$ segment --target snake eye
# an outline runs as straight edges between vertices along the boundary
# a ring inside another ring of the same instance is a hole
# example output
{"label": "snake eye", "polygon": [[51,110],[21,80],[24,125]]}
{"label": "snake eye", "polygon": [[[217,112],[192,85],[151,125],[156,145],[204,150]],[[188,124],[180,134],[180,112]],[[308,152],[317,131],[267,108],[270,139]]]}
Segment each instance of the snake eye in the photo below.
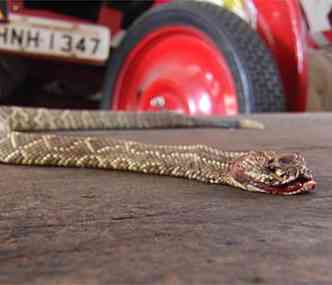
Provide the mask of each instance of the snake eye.
{"label": "snake eye", "polygon": [[294,162],[295,156],[293,155],[285,155],[283,156],[278,159],[281,164],[288,164],[292,162],[293,160]]}

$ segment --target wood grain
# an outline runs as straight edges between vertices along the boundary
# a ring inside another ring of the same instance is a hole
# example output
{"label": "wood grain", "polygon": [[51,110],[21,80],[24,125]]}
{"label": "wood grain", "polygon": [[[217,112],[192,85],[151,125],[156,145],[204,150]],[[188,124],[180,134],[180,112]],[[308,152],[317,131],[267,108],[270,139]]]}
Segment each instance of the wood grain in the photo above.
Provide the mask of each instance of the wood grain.
{"label": "wood grain", "polygon": [[117,138],[129,138],[144,142],[168,144],[183,144],[202,143],[228,150],[266,149],[298,151],[304,154],[318,182],[317,193],[290,197],[284,197],[250,193],[224,186],[208,185],[183,179],[143,175],[131,173],[86,169],[48,168],[0,165],[0,284],[302,284],[332,284],[332,278],[332,186],[332,159],[332,114],[306,114],[302,115],[258,115],[253,117],[265,122],[267,130],[229,130],[207,129],[135,131],[115,131],[106,133]]}

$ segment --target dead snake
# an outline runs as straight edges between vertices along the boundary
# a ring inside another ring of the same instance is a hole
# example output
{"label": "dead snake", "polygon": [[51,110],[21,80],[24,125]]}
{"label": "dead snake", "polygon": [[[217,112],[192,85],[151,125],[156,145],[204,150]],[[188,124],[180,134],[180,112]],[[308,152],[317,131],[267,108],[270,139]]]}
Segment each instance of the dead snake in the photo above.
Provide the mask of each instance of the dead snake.
{"label": "dead snake", "polygon": [[278,153],[274,151],[252,151],[242,152],[224,151],[203,145],[153,145],[130,141],[113,139],[109,137],[81,137],[44,133],[40,131],[110,129],[197,127],[252,128],[261,128],[260,124],[256,121],[220,119],[205,117],[191,117],[180,114],[167,112],[153,113],[90,111],[53,110],[38,108],[0,107],[0,162],[9,164],[72,167],[87,167],[130,171],[153,174],[181,177],[198,180],[203,182],[223,184],[251,191],[274,194],[289,195],[314,191],[316,184],[301,155],[297,153]]}

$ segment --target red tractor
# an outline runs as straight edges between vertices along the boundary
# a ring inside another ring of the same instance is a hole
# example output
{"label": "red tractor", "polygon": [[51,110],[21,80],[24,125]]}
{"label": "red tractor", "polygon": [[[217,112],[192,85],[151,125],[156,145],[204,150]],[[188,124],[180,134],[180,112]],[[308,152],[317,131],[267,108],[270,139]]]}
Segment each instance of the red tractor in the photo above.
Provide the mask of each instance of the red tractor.
{"label": "red tractor", "polygon": [[149,111],[170,110],[184,112],[189,114],[224,115],[255,112],[304,111],[307,97],[307,58],[305,50],[306,28],[303,21],[300,3],[296,0],[271,1],[261,0],[240,0],[246,20],[223,7],[206,1],[169,1],[165,0],[131,1],[56,1],[8,0],[0,2],[0,50],[2,54],[0,61],[0,95],[4,100],[15,94],[15,90],[27,79],[36,81],[42,86],[52,86],[52,82],[65,82],[69,86],[77,86],[80,94],[86,96],[102,90],[101,107],[107,109]]}

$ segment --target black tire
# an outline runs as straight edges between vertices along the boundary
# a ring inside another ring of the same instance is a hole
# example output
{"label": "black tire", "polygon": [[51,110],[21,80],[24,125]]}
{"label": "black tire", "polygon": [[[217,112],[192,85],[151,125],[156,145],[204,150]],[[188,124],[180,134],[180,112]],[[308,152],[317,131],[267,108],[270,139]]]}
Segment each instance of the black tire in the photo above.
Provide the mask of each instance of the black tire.
{"label": "black tire", "polygon": [[191,1],[184,1],[161,5],[151,9],[144,14],[130,27],[125,38],[117,49],[113,53],[110,59],[106,73],[101,107],[105,109],[111,105],[112,99],[112,91],[115,87],[117,82],[117,77],[128,54],[145,36],[156,29],[170,25],[182,25],[191,26],[203,32],[214,42],[216,47],[224,57],[231,71],[235,81],[239,108],[240,113],[263,112],[278,112],[283,111],[285,107],[285,103],[281,81],[275,64],[270,52],[265,46],[263,42],[254,30],[244,21],[239,17],[231,12],[223,8],[210,3]]}

